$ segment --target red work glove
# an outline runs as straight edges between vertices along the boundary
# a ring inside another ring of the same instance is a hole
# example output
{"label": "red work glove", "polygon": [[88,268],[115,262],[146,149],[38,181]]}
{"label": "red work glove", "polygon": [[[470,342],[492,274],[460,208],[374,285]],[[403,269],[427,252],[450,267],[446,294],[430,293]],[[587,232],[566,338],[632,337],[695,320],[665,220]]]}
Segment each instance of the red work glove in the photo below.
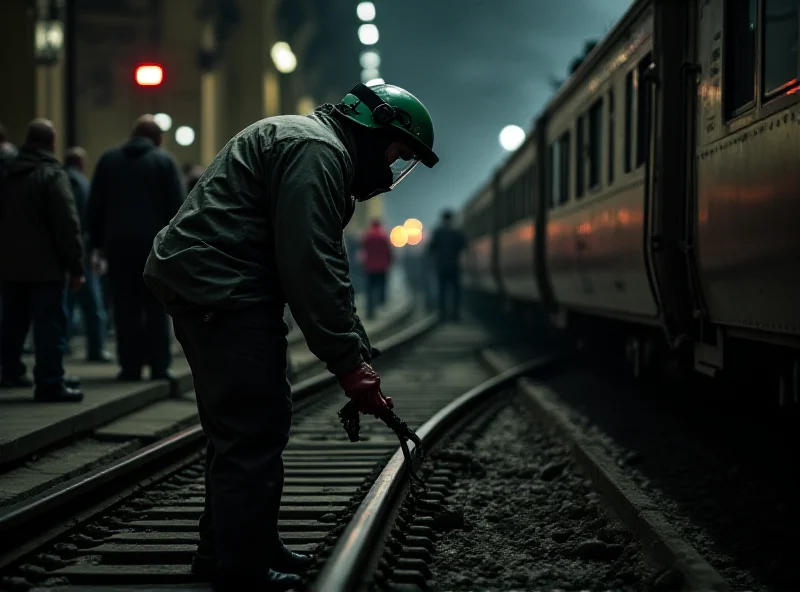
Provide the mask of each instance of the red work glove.
{"label": "red work glove", "polygon": [[362,362],[357,368],[337,376],[339,382],[347,397],[353,400],[357,408],[361,413],[374,415],[377,417],[393,407],[392,398],[383,396],[380,387],[380,376],[369,366]]}

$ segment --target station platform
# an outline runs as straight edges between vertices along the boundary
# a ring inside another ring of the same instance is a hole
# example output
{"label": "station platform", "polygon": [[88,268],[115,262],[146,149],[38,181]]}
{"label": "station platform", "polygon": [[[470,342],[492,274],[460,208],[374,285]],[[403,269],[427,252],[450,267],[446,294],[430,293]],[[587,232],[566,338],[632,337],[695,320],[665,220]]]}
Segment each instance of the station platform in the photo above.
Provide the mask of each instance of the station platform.
{"label": "station platform", "polygon": [[[5,477],[11,472],[25,471],[32,461],[36,464],[35,472],[63,473],[66,469],[58,451],[69,445],[71,458],[83,454],[76,447],[85,436],[107,445],[85,453],[85,458],[78,458],[81,466],[101,461],[111,455],[121,455],[120,443],[131,443],[131,438],[140,438],[139,443],[166,436],[164,425],[178,428],[196,422],[196,410],[191,373],[178,343],[173,341],[174,358],[171,370],[177,379],[177,389],[173,390],[167,380],[151,381],[146,378],[138,383],[120,383],[115,379],[120,369],[116,363],[99,364],[84,361],[85,348],[79,337],[71,342],[72,355],[65,359],[66,375],[80,377],[84,400],[79,403],[35,403],[31,388],[0,389],[0,507],[9,495],[14,496]],[[378,310],[374,319],[364,319],[364,298],[357,297],[357,307],[368,334],[374,339],[411,315],[414,307],[410,292],[396,287],[387,293],[387,305]],[[296,329],[289,334],[290,354],[296,379],[323,371],[325,366],[308,350],[301,332]],[[32,356],[24,356],[30,372],[33,365]],[[113,353],[116,347],[112,339],[105,347]],[[49,460],[43,464],[45,454]]]}

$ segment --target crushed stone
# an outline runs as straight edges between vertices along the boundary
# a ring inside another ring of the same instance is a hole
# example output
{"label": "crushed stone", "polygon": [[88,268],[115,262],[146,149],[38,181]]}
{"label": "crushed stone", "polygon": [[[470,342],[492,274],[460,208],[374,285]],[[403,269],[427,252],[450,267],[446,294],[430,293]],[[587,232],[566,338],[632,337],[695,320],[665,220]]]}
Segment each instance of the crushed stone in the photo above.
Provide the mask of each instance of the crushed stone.
{"label": "crushed stone", "polygon": [[647,563],[640,545],[618,520],[605,511],[599,495],[572,460],[567,446],[539,424],[523,409],[515,404],[504,408],[477,438],[463,436],[431,456],[434,465],[447,467],[456,473],[455,491],[447,500],[445,513],[437,518],[436,528],[439,532],[432,571],[432,590],[654,590],[656,580],[664,574]]}

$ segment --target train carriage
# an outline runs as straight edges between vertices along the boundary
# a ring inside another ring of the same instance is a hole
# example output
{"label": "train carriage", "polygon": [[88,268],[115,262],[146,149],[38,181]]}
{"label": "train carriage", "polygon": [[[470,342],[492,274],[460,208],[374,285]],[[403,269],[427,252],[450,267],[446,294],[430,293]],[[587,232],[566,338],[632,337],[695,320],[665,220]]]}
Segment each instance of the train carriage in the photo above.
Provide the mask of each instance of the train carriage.
{"label": "train carriage", "polygon": [[497,177],[495,205],[498,231],[497,250],[497,271],[505,298],[517,302],[530,303],[540,300],[539,288],[535,278],[534,252],[535,224],[534,214],[538,200],[536,172],[536,156],[535,135],[531,134],[523,145],[512,157]]}

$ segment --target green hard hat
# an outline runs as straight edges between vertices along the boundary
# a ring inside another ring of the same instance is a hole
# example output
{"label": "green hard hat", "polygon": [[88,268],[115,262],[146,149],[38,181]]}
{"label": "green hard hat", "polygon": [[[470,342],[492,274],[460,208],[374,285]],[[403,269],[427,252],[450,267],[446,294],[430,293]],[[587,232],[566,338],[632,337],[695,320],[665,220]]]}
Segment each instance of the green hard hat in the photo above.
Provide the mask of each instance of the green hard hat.
{"label": "green hard hat", "polygon": [[384,84],[368,86],[358,83],[344,98],[338,107],[342,114],[358,124],[371,129],[393,128],[421,162],[429,168],[434,166],[440,159],[433,151],[434,132],[431,116],[423,103],[410,93],[400,87]]}

